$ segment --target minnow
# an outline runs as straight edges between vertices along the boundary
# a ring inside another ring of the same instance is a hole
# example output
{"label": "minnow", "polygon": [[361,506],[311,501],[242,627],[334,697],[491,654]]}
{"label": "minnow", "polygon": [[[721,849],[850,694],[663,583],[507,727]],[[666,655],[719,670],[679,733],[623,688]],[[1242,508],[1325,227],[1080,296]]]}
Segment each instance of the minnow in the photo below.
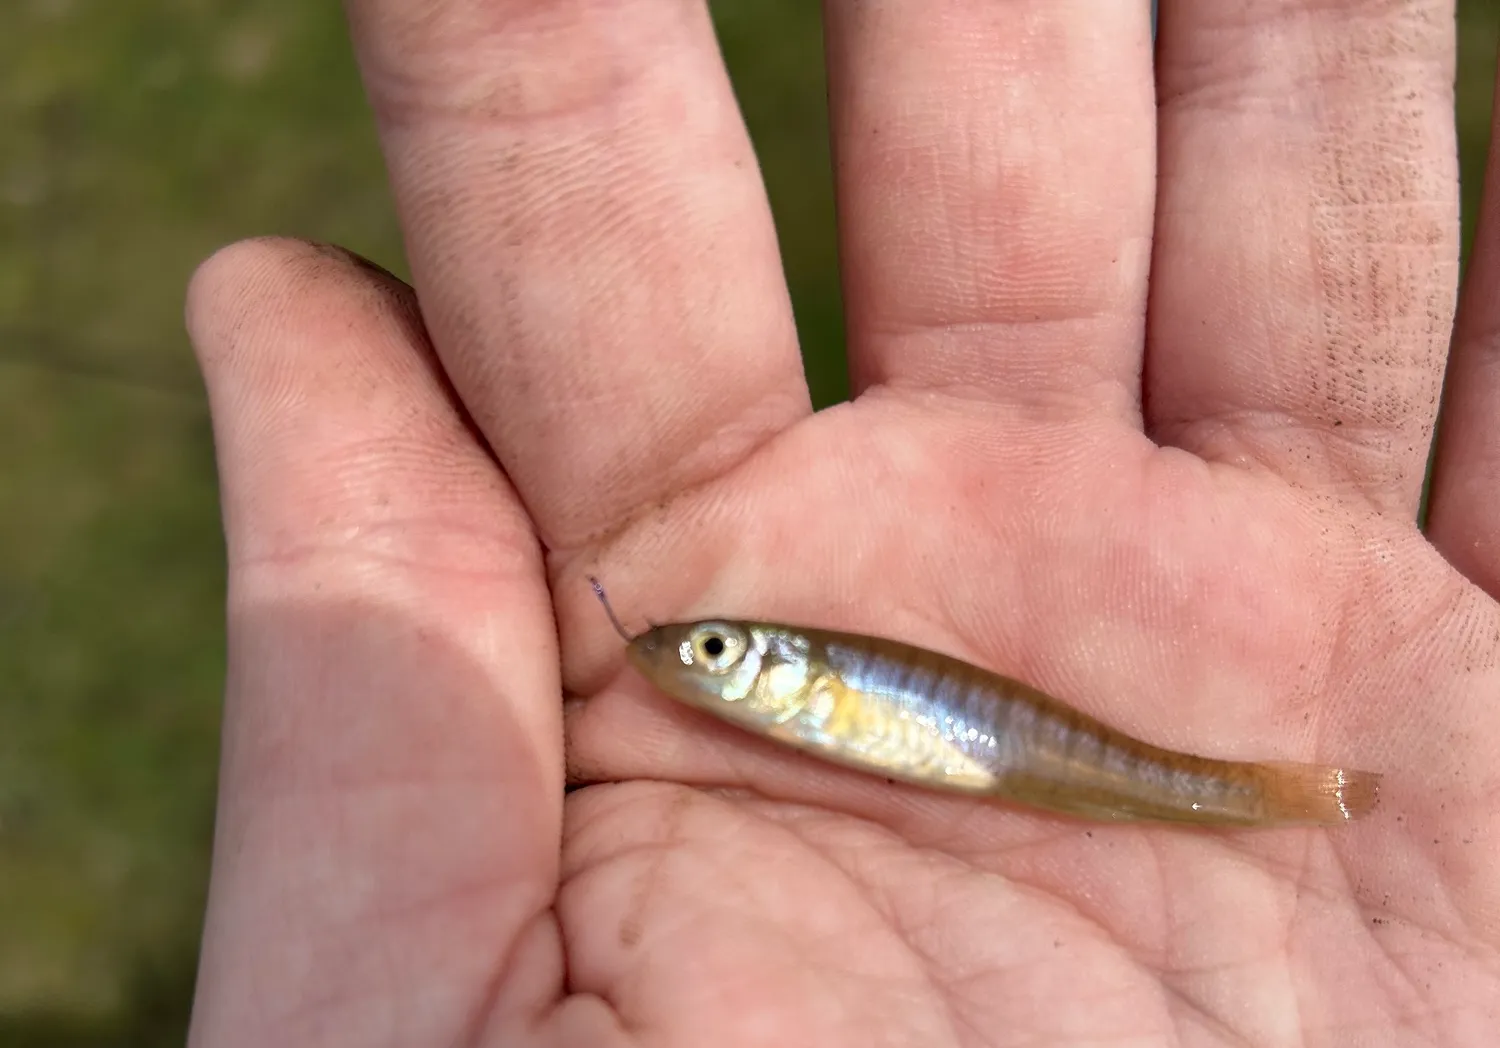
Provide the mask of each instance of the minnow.
{"label": "minnow", "polygon": [[1381,776],[1377,773],[1302,763],[1219,760],[1165,749],[1128,736],[1026,684],[940,653],[888,639],[764,622],[724,619],[657,625],[633,637],[621,626],[597,580],[590,579],[616,630],[626,640],[629,663],[670,697],[740,727],[831,762],[919,786],[1003,800],[1084,819],[1202,824],[1208,826],[1338,825],[1366,815],[1376,804]]}

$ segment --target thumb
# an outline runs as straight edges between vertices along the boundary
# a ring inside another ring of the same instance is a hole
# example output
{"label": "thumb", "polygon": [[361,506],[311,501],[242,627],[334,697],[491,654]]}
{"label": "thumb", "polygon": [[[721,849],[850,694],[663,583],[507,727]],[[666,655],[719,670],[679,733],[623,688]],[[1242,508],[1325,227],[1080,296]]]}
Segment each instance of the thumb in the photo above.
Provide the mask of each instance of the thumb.
{"label": "thumb", "polygon": [[[229,553],[229,667],[215,851],[192,1040],[217,1045],[311,1043],[334,1029],[345,1043],[452,1044],[497,1008],[540,1008],[561,983],[561,956],[549,910],[556,892],[563,783],[556,639],[539,546],[506,480],[474,437],[429,351],[408,288],[343,252],[287,241],[257,241],[230,247],[203,264],[190,289],[187,320],[210,394]],[[527,974],[536,1000],[519,999],[496,975],[512,967]]]}

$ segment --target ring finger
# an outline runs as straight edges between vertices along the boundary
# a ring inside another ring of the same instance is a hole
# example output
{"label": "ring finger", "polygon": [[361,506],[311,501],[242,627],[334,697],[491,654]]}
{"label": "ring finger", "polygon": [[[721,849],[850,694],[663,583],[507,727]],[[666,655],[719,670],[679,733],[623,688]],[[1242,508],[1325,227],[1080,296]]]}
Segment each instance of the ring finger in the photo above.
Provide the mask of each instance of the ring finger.
{"label": "ring finger", "polygon": [[1457,177],[1452,92],[1454,45],[1452,0],[1371,3],[1360,0],[1262,0],[1230,5],[1181,1],[1162,4],[1160,27],[1161,162],[1146,397],[1148,429],[1157,438],[1213,459],[1264,467],[1295,483],[1363,498],[1379,510],[1416,515],[1449,337],[1457,272]]}

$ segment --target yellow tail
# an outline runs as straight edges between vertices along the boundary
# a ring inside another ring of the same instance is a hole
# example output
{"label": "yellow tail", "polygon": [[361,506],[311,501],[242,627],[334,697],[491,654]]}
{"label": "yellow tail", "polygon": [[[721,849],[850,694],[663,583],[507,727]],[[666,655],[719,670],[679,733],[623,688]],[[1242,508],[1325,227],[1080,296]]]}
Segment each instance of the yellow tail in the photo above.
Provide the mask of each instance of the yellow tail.
{"label": "yellow tail", "polygon": [[1368,814],[1376,807],[1381,776],[1377,773],[1287,762],[1266,762],[1260,765],[1263,770],[1264,823],[1304,823],[1324,825],[1343,824]]}

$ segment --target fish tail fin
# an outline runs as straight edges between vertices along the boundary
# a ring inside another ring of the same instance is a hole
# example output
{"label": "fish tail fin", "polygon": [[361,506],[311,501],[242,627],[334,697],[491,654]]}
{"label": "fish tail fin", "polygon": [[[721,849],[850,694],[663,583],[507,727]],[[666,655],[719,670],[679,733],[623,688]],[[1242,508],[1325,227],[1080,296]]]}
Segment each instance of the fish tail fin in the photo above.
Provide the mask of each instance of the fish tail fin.
{"label": "fish tail fin", "polygon": [[1265,823],[1342,824],[1367,815],[1376,806],[1381,778],[1378,773],[1290,762],[1266,762],[1261,765],[1263,772],[1263,794]]}

